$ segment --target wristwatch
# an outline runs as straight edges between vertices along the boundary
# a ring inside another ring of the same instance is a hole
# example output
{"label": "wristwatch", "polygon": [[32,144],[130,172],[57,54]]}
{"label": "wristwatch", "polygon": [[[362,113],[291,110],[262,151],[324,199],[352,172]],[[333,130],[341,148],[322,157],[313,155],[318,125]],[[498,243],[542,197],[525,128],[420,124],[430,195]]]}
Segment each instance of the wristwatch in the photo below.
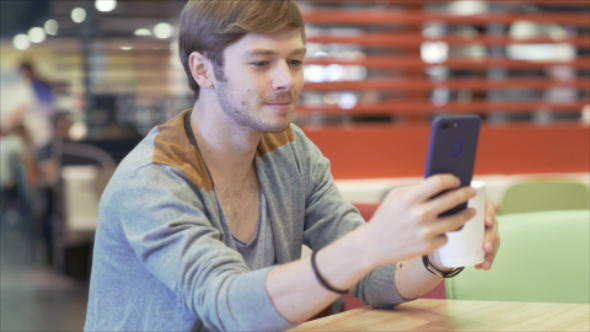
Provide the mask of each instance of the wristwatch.
{"label": "wristwatch", "polygon": [[425,256],[422,256],[423,263],[426,269],[430,272],[442,278],[450,278],[455,276],[459,274],[464,268],[465,267],[459,267],[449,272],[445,272],[441,271],[431,264],[428,255],[423,255]]}

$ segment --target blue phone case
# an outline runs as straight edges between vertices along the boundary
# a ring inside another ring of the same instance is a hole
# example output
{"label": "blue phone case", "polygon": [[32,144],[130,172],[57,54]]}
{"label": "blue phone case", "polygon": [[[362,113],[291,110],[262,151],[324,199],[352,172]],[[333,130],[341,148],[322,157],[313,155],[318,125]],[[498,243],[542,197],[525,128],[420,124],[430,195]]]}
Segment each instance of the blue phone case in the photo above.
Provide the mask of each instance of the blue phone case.
{"label": "blue phone case", "polygon": [[[458,177],[461,182],[461,186],[469,186],[472,179],[476,156],[481,120],[477,115],[446,115],[436,117],[432,123],[431,133],[428,153],[425,173],[425,177],[437,174],[446,173],[450,173]],[[467,203],[459,205],[440,214],[440,216],[447,216],[459,212],[467,207]],[[434,198],[445,193],[441,192],[433,197]]]}

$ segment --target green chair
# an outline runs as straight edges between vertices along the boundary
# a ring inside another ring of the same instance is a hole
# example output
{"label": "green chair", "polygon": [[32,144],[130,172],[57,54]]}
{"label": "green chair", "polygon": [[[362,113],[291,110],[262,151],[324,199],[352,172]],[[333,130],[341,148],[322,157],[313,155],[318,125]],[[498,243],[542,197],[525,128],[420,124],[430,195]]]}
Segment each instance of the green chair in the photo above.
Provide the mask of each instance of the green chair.
{"label": "green chair", "polygon": [[533,212],[540,211],[557,210],[590,209],[590,192],[588,186],[580,182],[568,181],[556,181],[530,181],[518,183],[509,187],[500,205],[498,214],[507,214]]}
{"label": "green chair", "polygon": [[507,301],[532,302],[590,303],[590,210],[568,210],[506,215],[498,217],[501,245],[492,268],[488,272],[469,267],[456,277],[445,280],[446,299]]}

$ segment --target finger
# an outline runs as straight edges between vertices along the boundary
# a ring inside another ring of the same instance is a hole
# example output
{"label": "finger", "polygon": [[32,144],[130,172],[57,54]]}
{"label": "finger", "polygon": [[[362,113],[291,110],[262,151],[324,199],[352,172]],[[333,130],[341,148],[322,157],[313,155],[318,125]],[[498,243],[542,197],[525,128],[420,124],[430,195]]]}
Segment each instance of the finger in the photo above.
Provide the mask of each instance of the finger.
{"label": "finger", "polygon": [[454,231],[458,229],[462,226],[468,221],[475,216],[476,210],[472,208],[469,208],[452,215],[436,219],[431,223],[430,228],[431,233],[434,236],[438,236],[445,233],[450,231]]}
{"label": "finger", "polygon": [[443,234],[436,236],[433,241],[433,247],[428,251],[431,252],[445,245],[448,241],[448,237],[443,233]]}
{"label": "finger", "polygon": [[460,186],[460,180],[455,176],[451,174],[438,174],[429,177],[425,180],[419,185],[415,187],[411,194],[412,199],[417,202],[424,202],[428,200],[437,194],[445,190],[456,188]]}
{"label": "finger", "polygon": [[487,271],[490,269],[495,259],[495,257],[499,248],[500,243],[499,238],[498,240],[495,244],[494,250],[491,252],[486,254],[484,260],[484,262],[482,264],[482,268]]}
{"label": "finger", "polygon": [[486,198],[486,207],[485,222],[486,226],[493,226],[493,225],[495,221],[495,209],[493,201],[489,198]]}
{"label": "finger", "polygon": [[487,215],[485,219],[485,226],[489,228],[493,227],[497,222],[495,215]]}
{"label": "finger", "polygon": [[490,227],[486,227],[486,229],[484,237],[484,251],[487,252],[492,252],[497,241],[498,235],[498,227],[497,222],[494,221],[492,226]]}
{"label": "finger", "polygon": [[465,187],[450,191],[430,201],[425,204],[425,209],[432,213],[436,216],[462,203],[464,203],[475,196],[477,193],[476,189],[469,187]]}
{"label": "finger", "polygon": [[[497,220],[493,217],[493,225],[490,227],[486,226],[486,232],[484,238],[484,251],[486,252],[486,256],[484,258],[484,262],[475,265],[474,267],[477,269],[490,269],[496,254],[492,256],[491,255],[492,252],[497,252],[499,245],[499,235]],[[487,259],[488,263],[486,265],[485,263]]]}

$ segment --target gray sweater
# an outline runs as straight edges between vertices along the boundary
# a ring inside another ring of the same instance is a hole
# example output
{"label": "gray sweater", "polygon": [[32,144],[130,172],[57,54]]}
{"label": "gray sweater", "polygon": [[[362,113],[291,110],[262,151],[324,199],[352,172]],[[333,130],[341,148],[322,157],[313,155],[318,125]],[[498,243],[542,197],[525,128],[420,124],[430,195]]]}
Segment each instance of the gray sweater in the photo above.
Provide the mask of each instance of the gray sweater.
{"label": "gray sweater", "polygon": [[[240,254],[226,245],[226,235],[221,224],[216,193],[203,161],[193,144],[189,141],[184,121],[188,109],[164,124],[154,128],[138,146],[122,161],[102,196],[97,227],[85,331],[187,331],[207,329],[241,331],[281,330],[294,327],[276,311],[265,289],[265,278],[271,266],[251,271]],[[277,134],[263,134],[256,151],[255,164],[261,188],[267,200],[267,212],[270,217],[277,265],[300,259],[302,243],[317,251],[362,224],[364,220],[353,206],[343,200],[333,183],[329,162],[296,125],[285,131]],[[376,306],[393,306],[403,302],[394,285],[394,264],[374,269],[355,286],[352,293],[364,303]]]}

